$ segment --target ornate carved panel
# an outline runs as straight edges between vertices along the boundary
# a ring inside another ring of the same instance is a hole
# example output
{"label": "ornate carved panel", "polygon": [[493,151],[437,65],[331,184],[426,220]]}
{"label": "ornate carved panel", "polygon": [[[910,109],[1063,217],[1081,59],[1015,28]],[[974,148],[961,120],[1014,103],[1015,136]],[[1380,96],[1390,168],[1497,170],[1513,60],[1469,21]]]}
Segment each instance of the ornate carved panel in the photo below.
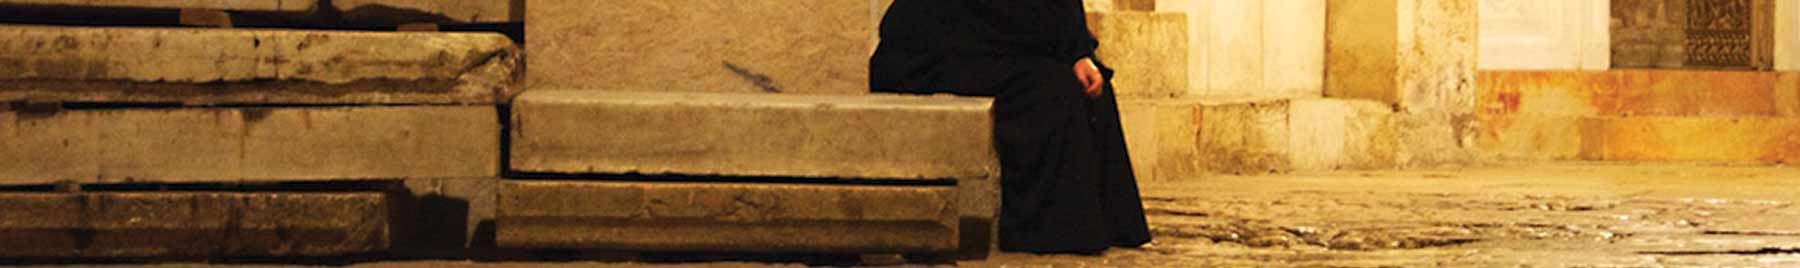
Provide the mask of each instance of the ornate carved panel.
{"label": "ornate carved panel", "polygon": [[1689,68],[1712,69],[1767,69],[1771,66],[1773,9],[1772,0],[1613,0],[1613,65],[1618,68]]}

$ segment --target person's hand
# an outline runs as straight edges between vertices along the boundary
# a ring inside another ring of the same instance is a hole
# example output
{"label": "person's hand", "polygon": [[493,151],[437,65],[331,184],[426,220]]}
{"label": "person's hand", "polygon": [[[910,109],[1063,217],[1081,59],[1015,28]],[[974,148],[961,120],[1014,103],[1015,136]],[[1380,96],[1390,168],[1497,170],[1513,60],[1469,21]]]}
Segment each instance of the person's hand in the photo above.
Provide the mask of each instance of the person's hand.
{"label": "person's hand", "polygon": [[1093,62],[1091,58],[1083,58],[1074,64],[1073,68],[1075,74],[1084,87],[1084,93],[1091,97],[1097,97],[1101,95],[1105,80],[1098,68]]}

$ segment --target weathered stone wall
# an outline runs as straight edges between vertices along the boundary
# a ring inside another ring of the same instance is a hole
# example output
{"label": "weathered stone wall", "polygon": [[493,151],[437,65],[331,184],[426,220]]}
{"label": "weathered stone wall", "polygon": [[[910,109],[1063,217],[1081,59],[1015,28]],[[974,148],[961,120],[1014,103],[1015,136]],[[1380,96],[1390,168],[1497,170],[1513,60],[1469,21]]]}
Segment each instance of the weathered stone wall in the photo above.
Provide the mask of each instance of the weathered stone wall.
{"label": "weathered stone wall", "polygon": [[1479,67],[1485,70],[1604,70],[1610,68],[1610,0],[1480,0]]}

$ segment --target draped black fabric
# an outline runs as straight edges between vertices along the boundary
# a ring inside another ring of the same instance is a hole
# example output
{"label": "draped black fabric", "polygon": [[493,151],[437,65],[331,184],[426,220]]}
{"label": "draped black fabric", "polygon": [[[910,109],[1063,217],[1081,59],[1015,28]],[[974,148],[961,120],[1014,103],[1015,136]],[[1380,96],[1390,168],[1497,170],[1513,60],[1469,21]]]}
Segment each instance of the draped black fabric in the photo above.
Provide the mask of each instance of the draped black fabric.
{"label": "draped black fabric", "polygon": [[[1002,215],[1000,221],[1000,245],[1003,250],[1045,253],[1099,253],[1112,246],[1139,246],[1150,240],[1134,175],[1126,151],[1116,103],[1110,82],[1099,97],[1086,96],[1073,68],[1079,59],[1091,57],[1098,44],[1089,32],[1081,0],[895,0],[879,27],[882,41],[871,60],[871,91],[926,94],[937,93],[995,97],[994,109],[995,129],[993,133],[1002,168]],[[1110,80],[1112,72],[1102,66],[1102,73]]]}

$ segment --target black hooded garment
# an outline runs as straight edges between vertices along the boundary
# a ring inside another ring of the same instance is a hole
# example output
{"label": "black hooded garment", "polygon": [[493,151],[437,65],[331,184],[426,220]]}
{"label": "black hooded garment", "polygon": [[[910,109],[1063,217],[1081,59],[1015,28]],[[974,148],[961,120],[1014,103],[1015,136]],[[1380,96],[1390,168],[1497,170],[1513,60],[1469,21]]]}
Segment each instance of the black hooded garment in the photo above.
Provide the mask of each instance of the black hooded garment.
{"label": "black hooded garment", "polygon": [[[1001,163],[1002,207],[999,232],[1001,250],[1046,253],[1099,253],[1112,246],[1139,246],[1150,240],[1139,194],[1123,138],[1116,101],[1109,81],[1098,98],[1086,96],[1073,68],[1079,59],[1091,57],[1098,44],[1088,30],[1082,0],[895,0],[880,25],[881,44],[871,59],[871,90],[877,92],[930,94],[937,93],[994,97],[994,138]],[[1100,67],[1108,81],[1112,76],[1111,69]]]}

